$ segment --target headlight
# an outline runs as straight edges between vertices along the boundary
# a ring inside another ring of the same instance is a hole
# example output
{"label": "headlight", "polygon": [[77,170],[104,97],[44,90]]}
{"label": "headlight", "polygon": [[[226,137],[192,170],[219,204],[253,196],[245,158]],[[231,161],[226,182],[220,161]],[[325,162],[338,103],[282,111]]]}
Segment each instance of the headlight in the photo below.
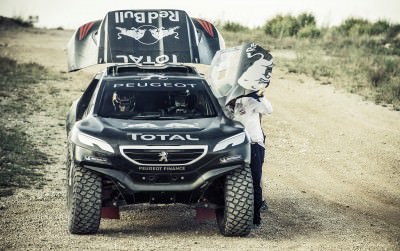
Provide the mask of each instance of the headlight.
{"label": "headlight", "polygon": [[224,164],[232,162],[241,161],[243,160],[242,155],[235,155],[231,156],[228,156],[222,157],[219,159],[220,163]]}
{"label": "headlight", "polygon": [[77,135],[78,135],[78,139],[81,143],[89,146],[94,147],[94,145],[98,146],[101,149],[108,152],[113,153],[114,153],[114,151],[110,144],[102,140],[91,136],[83,133],[82,132],[78,132]]}
{"label": "headlight", "polygon": [[232,136],[217,143],[213,150],[213,152],[214,152],[225,149],[226,147],[231,146],[235,146],[241,144],[245,141],[246,137],[246,133],[244,132],[243,132],[236,135]]}

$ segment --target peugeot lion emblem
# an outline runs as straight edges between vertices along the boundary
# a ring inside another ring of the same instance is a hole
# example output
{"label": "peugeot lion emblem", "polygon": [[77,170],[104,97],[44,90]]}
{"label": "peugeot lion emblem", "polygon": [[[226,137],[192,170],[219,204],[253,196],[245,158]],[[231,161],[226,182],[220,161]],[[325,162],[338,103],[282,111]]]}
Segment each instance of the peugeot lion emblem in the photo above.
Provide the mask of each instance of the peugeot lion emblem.
{"label": "peugeot lion emblem", "polygon": [[164,162],[168,162],[168,161],[167,157],[168,153],[164,151],[161,152],[157,155],[160,157],[159,162],[163,162],[164,160]]}

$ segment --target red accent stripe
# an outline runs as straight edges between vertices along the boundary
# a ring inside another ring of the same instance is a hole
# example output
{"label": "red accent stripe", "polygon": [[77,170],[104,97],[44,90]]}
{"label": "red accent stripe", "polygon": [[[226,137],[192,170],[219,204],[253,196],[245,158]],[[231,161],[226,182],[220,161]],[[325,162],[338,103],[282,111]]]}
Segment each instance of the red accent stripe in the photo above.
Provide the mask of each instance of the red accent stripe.
{"label": "red accent stripe", "polygon": [[205,21],[203,22],[206,27],[207,27],[207,31],[210,36],[213,37],[213,33],[212,26],[209,22]]}
{"label": "red accent stripe", "polygon": [[210,36],[213,37],[214,37],[213,28],[211,23],[210,22],[206,22],[209,27]]}
{"label": "red accent stripe", "polygon": [[197,20],[199,23],[208,34],[209,36],[214,37],[213,27],[211,23],[207,21],[201,19],[197,19]]}
{"label": "red accent stripe", "polygon": [[80,27],[79,32],[79,40],[83,40],[86,36],[94,24],[94,22],[90,22],[92,23],[88,23]]}

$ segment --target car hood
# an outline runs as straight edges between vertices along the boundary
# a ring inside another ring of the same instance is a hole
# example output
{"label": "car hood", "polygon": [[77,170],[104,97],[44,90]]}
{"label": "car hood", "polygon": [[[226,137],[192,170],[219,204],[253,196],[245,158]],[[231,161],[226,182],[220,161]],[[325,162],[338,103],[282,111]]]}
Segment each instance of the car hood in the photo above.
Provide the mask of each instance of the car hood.
{"label": "car hood", "polygon": [[204,118],[198,119],[176,120],[142,120],[138,121],[119,119],[91,117],[77,123],[77,129],[82,132],[105,141],[114,146],[129,145],[205,145],[211,146],[224,139],[243,132],[244,128],[241,124],[223,117]]}

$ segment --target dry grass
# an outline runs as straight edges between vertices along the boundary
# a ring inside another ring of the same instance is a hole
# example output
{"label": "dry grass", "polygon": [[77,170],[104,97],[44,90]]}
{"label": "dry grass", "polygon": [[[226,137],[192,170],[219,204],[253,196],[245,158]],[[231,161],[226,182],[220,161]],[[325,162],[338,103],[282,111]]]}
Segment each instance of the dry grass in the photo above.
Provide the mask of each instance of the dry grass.
{"label": "dry grass", "polygon": [[400,110],[400,57],[399,42],[398,38],[388,41],[386,36],[380,35],[375,36],[365,35],[353,35],[345,36],[335,29],[322,29],[320,38],[310,38],[288,37],[275,38],[271,36],[267,36],[261,28],[247,31],[245,30],[238,33],[227,31],[222,29],[221,32],[225,39],[227,47],[236,46],[246,42],[256,42],[265,48],[270,50],[274,56],[274,51],[289,51],[294,53],[295,57],[291,58],[283,57],[275,57],[275,67],[285,68],[288,73],[305,74],[310,76],[317,80],[322,84],[332,84],[337,87],[358,94],[379,104],[392,106],[394,110]]}
{"label": "dry grass", "polygon": [[41,151],[32,141],[26,131],[27,127],[30,126],[29,120],[29,116],[40,109],[41,105],[40,101],[32,94],[35,87],[39,82],[44,82],[50,79],[58,79],[61,77],[50,72],[40,65],[35,63],[29,63],[19,64],[13,59],[1,57],[0,60],[0,148],[0,196],[6,196],[12,194],[15,188],[24,187],[35,187],[40,188],[44,183],[43,179],[44,175],[42,170],[40,170],[41,165],[48,163],[48,159],[47,154]]}

